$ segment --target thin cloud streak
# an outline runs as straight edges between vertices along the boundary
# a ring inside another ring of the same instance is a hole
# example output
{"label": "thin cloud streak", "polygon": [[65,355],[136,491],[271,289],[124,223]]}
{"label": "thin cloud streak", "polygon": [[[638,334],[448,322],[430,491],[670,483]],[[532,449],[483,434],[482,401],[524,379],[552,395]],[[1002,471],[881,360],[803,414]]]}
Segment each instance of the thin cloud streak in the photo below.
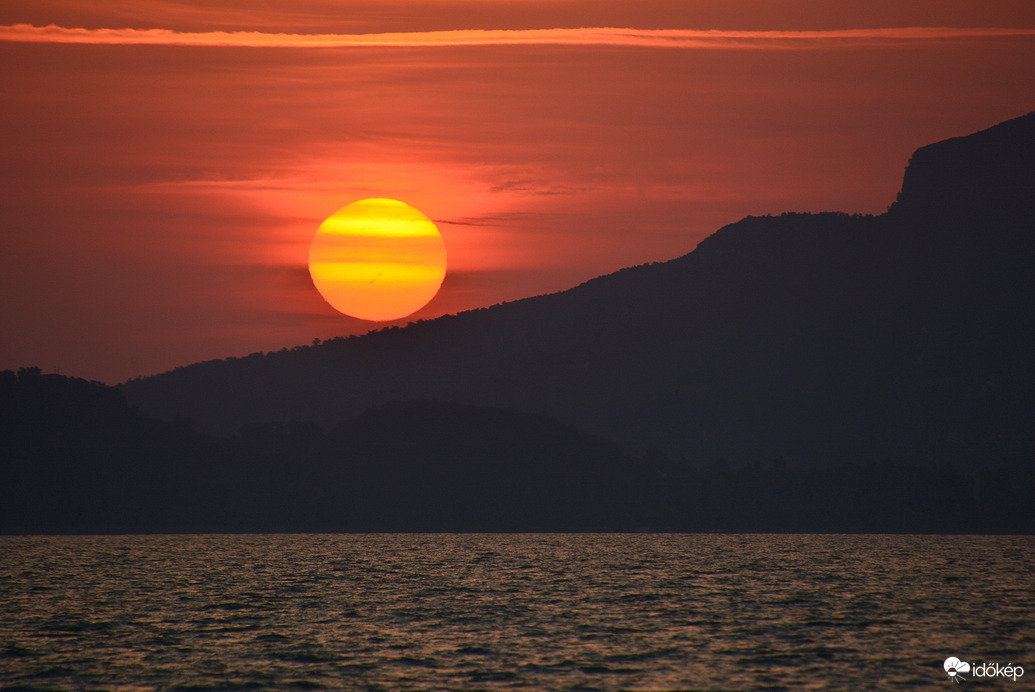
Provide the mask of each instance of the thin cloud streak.
{"label": "thin cloud streak", "polygon": [[1035,36],[1035,29],[982,27],[912,27],[803,31],[753,31],[731,30],[644,29],[605,27],[535,29],[531,30],[485,29],[356,34],[301,34],[242,31],[181,32],[165,29],[93,29],[16,24],[0,26],[0,41],[16,42],[121,45],[209,46],[275,48],[429,47],[554,45],[563,46],[607,46],[685,49],[750,49],[777,48],[800,49],[824,46],[831,43],[839,45],[894,41],[922,41],[979,38]]}

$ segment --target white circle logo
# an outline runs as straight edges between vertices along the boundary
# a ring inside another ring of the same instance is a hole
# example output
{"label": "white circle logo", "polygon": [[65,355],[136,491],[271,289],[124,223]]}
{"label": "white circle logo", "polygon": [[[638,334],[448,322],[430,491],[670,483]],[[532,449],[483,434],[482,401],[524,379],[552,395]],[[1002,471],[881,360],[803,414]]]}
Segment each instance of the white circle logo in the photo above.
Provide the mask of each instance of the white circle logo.
{"label": "white circle logo", "polygon": [[958,684],[961,680],[965,680],[961,674],[964,673],[969,673],[971,669],[970,664],[955,657],[950,657],[944,660],[943,667],[949,678]]}

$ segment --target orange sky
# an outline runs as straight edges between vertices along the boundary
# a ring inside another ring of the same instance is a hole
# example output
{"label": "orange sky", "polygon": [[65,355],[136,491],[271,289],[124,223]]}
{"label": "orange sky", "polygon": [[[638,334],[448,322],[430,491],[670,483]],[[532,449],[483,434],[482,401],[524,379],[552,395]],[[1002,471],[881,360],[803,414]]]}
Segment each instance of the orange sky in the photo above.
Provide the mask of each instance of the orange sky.
{"label": "orange sky", "polygon": [[0,291],[0,369],[27,365],[112,382],[206,359],[279,348],[380,327],[338,315],[316,294],[306,267],[308,244],[324,217],[364,196],[401,198],[435,220],[445,239],[451,265],[440,294],[412,320],[557,290],[623,267],[683,255],[718,227],[749,214],[836,210],[879,214],[892,202],[910,152],[926,143],[975,131],[1035,109],[1035,3],[987,0],[891,2],[676,0],[635,2],[456,0],[411,2],[305,0],[276,2],[136,0],[84,3],[77,0],[6,0],[0,7],[0,59],[4,106],[0,111]]}

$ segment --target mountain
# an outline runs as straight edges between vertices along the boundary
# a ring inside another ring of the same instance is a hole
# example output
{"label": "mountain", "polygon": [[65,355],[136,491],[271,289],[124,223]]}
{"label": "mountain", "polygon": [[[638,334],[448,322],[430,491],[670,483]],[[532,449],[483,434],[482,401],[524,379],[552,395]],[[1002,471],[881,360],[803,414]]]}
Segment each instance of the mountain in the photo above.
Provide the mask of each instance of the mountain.
{"label": "mountain", "polygon": [[880,217],[832,213],[750,217],[721,229],[687,255],[670,261],[629,268],[561,292],[290,350],[201,363],[125,383],[121,391],[144,413],[164,418],[190,417],[202,431],[228,434],[248,422],[309,421],[327,427],[393,400],[429,399],[545,413],[591,434],[605,436],[637,450],[652,447],[692,462],[758,463],[781,458],[793,465],[829,465],[845,462],[953,463],[969,469],[994,464],[1029,469],[1035,448],[1035,370],[1031,344],[1035,342],[1034,280],[1030,265],[1035,253],[1035,117],[1033,113],[980,132],[923,147],[910,160],[897,201]]}
{"label": "mountain", "polygon": [[133,410],[119,391],[102,384],[26,369],[0,372],[0,534],[275,532],[586,531],[973,533],[1032,533],[1035,521],[1030,509],[1032,478],[1019,483],[1001,468],[968,473],[946,465],[845,464],[813,468],[792,467],[782,461],[751,465],[717,463],[702,467],[673,461],[656,451],[633,456],[612,442],[584,434],[547,416],[445,402],[395,402],[369,410],[326,431],[310,422],[248,423],[230,438],[200,434],[183,420],[168,422],[146,418]]}
{"label": "mountain", "polygon": [[196,432],[182,420],[167,422],[143,417],[133,410],[119,391],[99,383],[40,373],[38,367],[0,373],[0,533],[279,532],[283,531],[630,530],[656,521],[664,514],[656,500],[666,462],[634,459],[612,442],[589,436],[542,415],[435,402],[395,403],[365,412],[326,431],[308,423],[248,424],[231,438],[217,438]]}

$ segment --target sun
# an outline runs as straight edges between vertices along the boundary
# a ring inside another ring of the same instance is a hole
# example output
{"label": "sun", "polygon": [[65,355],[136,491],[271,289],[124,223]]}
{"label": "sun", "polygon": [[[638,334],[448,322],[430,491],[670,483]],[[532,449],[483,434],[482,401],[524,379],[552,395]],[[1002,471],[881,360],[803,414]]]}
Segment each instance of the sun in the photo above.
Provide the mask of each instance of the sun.
{"label": "sun", "polygon": [[339,312],[360,319],[374,321],[389,321],[407,317],[426,305],[438,293],[446,272],[446,250],[441,234],[430,219],[412,206],[393,199],[375,198],[356,201],[337,211],[320,225],[310,246],[309,269],[314,285],[326,301]]}

